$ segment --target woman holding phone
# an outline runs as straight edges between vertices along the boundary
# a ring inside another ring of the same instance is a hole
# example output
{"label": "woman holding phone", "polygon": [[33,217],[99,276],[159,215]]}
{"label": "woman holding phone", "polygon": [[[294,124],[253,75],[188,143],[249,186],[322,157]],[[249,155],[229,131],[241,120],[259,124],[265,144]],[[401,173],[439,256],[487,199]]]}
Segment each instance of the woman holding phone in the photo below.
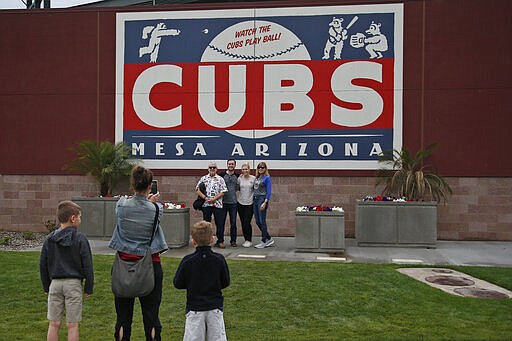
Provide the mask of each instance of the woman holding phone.
{"label": "woman holding phone", "polygon": [[[163,273],[159,254],[168,249],[160,222],[163,212],[163,206],[158,201],[160,194],[153,185],[153,174],[150,170],[140,166],[136,166],[132,170],[130,183],[134,193],[132,198],[121,197],[116,205],[117,225],[108,246],[118,252],[121,259],[127,261],[136,261],[144,256],[148,247],[151,249],[155,282],[154,288],[150,294],[139,299],[143,317],[143,321],[146,340],[161,340],[161,323],[159,319],[159,310],[162,294]],[[117,317],[114,336],[116,340],[130,340],[135,298],[125,298],[115,296],[115,307]],[[155,203],[158,207],[157,228],[154,232],[154,225],[156,213]],[[148,245],[153,233],[155,234],[152,243]]]}

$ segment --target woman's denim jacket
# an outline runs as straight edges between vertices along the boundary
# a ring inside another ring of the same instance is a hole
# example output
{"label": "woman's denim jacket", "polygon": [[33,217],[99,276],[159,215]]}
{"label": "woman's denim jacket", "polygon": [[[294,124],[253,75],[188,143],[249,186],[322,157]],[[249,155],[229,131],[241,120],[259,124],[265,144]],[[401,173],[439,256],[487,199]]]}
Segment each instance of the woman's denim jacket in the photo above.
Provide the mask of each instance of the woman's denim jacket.
{"label": "woman's denim jacket", "polygon": [[[146,196],[137,194],[131,198],[121,197],[116,205],[117,224],[108,246],[113,249],[122,252],[141,256],[145,255],[153,230],[153,225],[156,211],[154,205]],[[158,203],[159,209],[159,216],[157,226],[157,230],[151,245],[151,254],[162,252],[168,249],[160,222],[163,212],[162,204]]]}

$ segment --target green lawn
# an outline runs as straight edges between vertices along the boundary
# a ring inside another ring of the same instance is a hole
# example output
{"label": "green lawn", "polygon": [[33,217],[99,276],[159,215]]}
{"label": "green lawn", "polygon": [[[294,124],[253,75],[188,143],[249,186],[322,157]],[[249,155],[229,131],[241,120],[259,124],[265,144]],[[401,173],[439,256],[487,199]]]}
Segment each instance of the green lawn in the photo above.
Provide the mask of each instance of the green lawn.
{"label": "green lawn", "polygon": [[[448,294],[396,272],[397,265],[284,262],[228,260],[232,282],[225,292],[225,319],[228,339],[233,340],[512,340],[512,300],[462,298]],[[42,291],[38,270],[39,252],[0,252],[1,275],[0,284],[0,340],[45,340],[48,321],[46,319],[46,296]],[[96,282],[94,295],[85,301],[80,333],[82,340],[91,341],[112,339],[115,315],[110,285],[110,268],[114,256],[94,255],[94,262]],[[180,259],[163,258],[164,276],[164,291],[161,313],[164,340],[182,340],[184,325],[185,291],[175,290],[171,281]],[[512,290],[512,268],[470,267],[450,267]],[[143,340],[140,309],[137,303],[132,340]],[[65,333],[61,332],[61,340],[65,340]]]}

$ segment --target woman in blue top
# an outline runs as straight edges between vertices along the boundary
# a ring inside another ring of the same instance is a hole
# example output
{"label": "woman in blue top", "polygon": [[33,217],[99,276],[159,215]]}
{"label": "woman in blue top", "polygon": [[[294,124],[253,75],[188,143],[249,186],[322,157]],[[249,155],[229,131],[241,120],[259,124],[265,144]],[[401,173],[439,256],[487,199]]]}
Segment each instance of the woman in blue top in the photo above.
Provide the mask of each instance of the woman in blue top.
{"label": "woman in blue top", "polygon": [[257,167],[256,178],[255,178],[253,187],[254,191],[253,210],[256,223],[261,231],[262,235],[262,242],[254,246],[257,248],[265,248],[274,244],[274,241],[269,234],[267,229],[266,216],[268,205],[272,191],[272,182],[265,162],[260,162]]}

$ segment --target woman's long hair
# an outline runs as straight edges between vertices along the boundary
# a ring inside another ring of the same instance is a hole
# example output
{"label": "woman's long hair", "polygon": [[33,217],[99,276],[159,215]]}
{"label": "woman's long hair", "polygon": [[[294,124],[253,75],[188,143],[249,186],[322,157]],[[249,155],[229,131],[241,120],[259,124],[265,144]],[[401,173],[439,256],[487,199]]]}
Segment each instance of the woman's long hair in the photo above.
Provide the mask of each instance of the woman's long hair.
{"label": "woman's long hair", "polygon": [[[259,162],[257,168],[256,173],[256,177],[258,178],[266,175],[269,176],[270,176],[267,166],[265,162]],[[262,167],[264,167],[265,171],[263,174],[259,174],[261,173],[257,170]]]}

